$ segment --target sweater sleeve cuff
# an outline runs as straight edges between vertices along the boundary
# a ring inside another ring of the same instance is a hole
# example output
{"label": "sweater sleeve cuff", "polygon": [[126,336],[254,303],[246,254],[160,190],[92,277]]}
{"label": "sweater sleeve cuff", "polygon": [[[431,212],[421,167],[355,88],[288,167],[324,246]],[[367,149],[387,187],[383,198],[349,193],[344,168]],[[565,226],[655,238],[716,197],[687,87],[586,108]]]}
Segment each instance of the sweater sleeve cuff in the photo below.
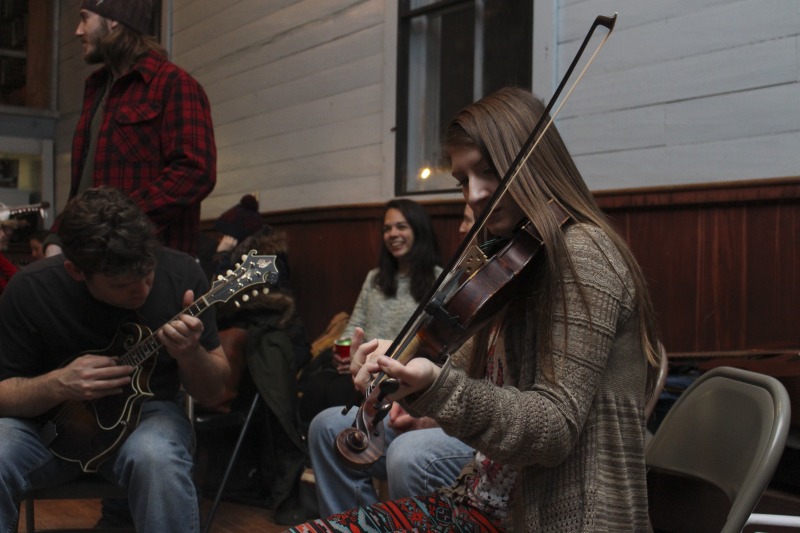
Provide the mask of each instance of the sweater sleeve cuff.
{"label": "sweater sleeve cuff", "polygon": [[424,391],[414,393],[405,397],[403,406],[413,416],[419,417],[428,416],[434,417],[441,409],[447,400],[452,396],[461,380],[460,377],[464,373],[453,369],[452,358],[448,358],[443,367],[437,379],[429,388]]}

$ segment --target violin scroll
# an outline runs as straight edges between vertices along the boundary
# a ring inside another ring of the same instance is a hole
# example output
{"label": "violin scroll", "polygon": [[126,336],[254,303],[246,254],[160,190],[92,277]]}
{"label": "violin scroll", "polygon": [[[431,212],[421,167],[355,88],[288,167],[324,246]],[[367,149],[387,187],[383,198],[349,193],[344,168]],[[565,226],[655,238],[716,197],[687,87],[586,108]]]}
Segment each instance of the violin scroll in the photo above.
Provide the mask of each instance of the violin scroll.
{"label": "violin scroll", "polygon": [[395,392],[399,389],[399,383],[395,379],[387,378],[381,381],[358,411],[353,425],[340,433],[337,437],[335,443],[336,448],[342,460],[351,468],[358,470],[363,470],[369,467],[381,457],[385,443],[385,436],[382,421],[390,410],[393,402],[385,400],[386,396]]}
{"label": "violin scroll", "polygon": [[368,468],[378,460],[382,454],[385,443],[384,433],[382,425],[377,425],[375,434],[371,435],[356,427],[349,427],[342,431],[336,438],[335,445],[341,459],[349,467],[356,470],[364,470]]}

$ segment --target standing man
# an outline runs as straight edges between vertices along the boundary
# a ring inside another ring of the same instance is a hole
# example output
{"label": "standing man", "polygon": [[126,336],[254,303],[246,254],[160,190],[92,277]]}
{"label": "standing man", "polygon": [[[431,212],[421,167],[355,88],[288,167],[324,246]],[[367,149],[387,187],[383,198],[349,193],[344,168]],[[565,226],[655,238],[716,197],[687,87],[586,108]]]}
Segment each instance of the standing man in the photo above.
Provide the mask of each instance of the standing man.
{"label": "standing man", "polygon": [[[230,369],[219,340],[213,307],[197,317],[183,311],[209,288],[206,277],[194,258],[159,245],[151,222],[130,198],[114,188],[90,188],[69,202],[62,214],[59,230],[64,253],[34,262],[15,275],[0,298],[0,433],[0,532],[16,531],[19,503],[31,489],[59,484],[81,474],[75,455],[63,454],[64,445],[85,441],[84,425],[64,424],[76,410],[53,415],[51,411],[67,400],[94,401],[99,413],[112,414],[135,425],[133,430],[118,448],[91,445],[91,458],[101,458],[98,473],[126,489],[137,532],[186,533],[199,531],[198,498],[193,478],[193,430],[184,410],[182,388],[202,405],[215,406],[223,400]],[[118,333],[134,333],[134,325],[155,331],[155,344],[144,343],[152,353],[146,361],[155,363],[148,381],[152,396],[144,399],[139,418],[113,409],[132,397],[135,356],[119,360],[125,349],[110,349]]]}
{"label": "standing man", "polygon": [[82,110],[73,141],[70,199],[87,188],[106,185],[120,189],[133,199],[155,224],[159,238],[167,246],[195,256],[201,201],[213,190],[216,180],[216,150],[209,102],[203,89],[195,79],[167,59],[166,52],[157,41],[147,35],[153,9],[151,0],[82,0],[80,10],[80,19],[75,34],[81,41],[84,62],[103,65],[86,80]]}

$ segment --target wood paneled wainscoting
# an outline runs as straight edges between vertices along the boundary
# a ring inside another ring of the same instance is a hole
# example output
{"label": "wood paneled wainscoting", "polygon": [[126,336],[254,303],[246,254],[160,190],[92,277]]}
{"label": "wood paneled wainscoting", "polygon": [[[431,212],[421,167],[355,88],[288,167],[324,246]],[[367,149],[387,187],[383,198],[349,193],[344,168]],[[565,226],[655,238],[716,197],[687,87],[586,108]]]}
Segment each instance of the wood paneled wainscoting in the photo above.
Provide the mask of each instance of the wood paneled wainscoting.
{"label": "wood paneled wainscoting", "polygon": [[[759,348],[800,347],[800,251],[800,178],[789,178],[598,192],[595,198],[616,224],[631,245],[648,278],[664,341],[670,352],[702,352]],[[375,266],[380,248],[383,205],[336,206],[264,214],[264,221],[289,234],[291,276],[299,311],[312,338],[320,334],[336,312],[351,310],[367,271]],[[457,234],[463,203],[456,201],[424,202],[432,217],[446,263],[461,243]],[[203,225],[210,231],[211,221]]]}
{"label": "wood paneled wainscoting", "polygon": [[[299,311],[311,340],[323,332],[331,318],[340,311],[351,312],[368,271],[376,267],[381,246],[384,203],[353,206],[337,206],[270,213],[262,215],[265,222],[286,232],[289,238],[289,263],[291,282]],[[460,244],[458,229],[463,211],[463,202],[423,203],[433,220],[445,264],[454,254]],[[213,232],[213,222],[204,222],[202,227],[209,232]]]}
{"label": "wood paneled wainscoting", "polygon": [[613,218],[631,246],[648,278],[665,345],[670,352],[710,352],[764,348],[800,347],[800,331],[797,327],[800,311],[797,305],[800,289],[800,179],[763,180],[628,191],[608,191],[596,195],[599,204]]}

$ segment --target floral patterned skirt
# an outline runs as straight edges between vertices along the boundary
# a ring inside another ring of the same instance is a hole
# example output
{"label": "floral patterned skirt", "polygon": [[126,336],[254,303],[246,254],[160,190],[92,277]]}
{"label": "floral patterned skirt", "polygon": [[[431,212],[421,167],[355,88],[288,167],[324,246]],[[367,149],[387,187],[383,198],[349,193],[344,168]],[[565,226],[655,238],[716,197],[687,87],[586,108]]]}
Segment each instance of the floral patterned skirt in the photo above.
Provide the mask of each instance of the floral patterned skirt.
{"label": "floral patterned skirt", "polygon": [[320,519],[290,528],[285,532],[292,533],[395,533],[406,532],[425,533],[429,532],[444,533],[501,533],[505,530],[496,520],[492,519],[473,507],[457,505],[446,495],[435,493],[424,497],[405,498],[393,501],[379,503],[366,507],[358,508],[323,519]]}

